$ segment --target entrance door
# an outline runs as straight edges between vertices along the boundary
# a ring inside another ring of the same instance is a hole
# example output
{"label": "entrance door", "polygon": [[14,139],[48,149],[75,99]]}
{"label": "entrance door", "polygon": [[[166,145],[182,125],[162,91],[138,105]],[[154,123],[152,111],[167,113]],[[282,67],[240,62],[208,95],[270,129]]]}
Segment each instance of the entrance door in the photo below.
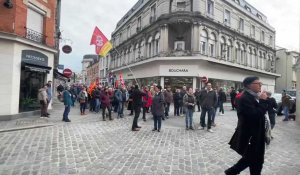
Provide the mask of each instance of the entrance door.
{"label": "entrance door", "polygon": [[171,87],[171,88],[174,93],[176,89],[182,89],[183,85],[184,86],[188,87],[186,88],[193,87],[193,78],[191,77],[165,77],[164,80],[165,89],[167,86]]}

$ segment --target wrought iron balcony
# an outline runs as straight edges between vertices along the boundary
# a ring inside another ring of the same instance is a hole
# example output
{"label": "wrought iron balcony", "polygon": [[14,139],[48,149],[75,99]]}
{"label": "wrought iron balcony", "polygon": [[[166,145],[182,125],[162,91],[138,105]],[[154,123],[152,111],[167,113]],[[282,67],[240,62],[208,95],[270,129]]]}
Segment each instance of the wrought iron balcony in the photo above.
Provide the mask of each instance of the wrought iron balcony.
{"label": "wrought iron balcony", "polygon": [[46,36],[41,33],[35,31],[31,29],[25,27],[26,31],[25,37],[30,40],[35,41],[35,42],[45,44],[45,38]]}

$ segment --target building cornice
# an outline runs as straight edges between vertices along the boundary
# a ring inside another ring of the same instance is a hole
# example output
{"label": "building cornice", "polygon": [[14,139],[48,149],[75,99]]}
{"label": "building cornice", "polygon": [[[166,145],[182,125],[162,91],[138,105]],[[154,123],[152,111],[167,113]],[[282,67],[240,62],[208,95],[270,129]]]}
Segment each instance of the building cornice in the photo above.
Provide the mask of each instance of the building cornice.
{"label": "building cornice", "polygon": [[38,43],[32,41],[18,36],[18,35],[13,34],[4,32],[0,32],[0,39],[16,42],[21,44],[25,44],[26,45],[35,47],[40,49],[43,50],[53,53],[58,53],[58,50],[55,49],[47,46],[46,45],[42,45]]}

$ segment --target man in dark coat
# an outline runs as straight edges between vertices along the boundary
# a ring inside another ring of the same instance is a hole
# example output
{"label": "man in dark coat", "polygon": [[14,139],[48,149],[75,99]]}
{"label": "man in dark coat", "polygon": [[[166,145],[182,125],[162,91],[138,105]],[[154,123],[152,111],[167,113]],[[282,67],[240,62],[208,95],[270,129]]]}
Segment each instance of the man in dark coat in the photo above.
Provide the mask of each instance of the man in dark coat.
{"label": "man in dark coat", "polygon": [[230,98],[231,96],[231,101],[232,109],[230,110],[234,110],[235,109],[235,105],[234,101],[237,94],[235,89],[233,88],[235,87],[231,87]]}
{"label": "man in dark coat", "polygon": [[142,96],[145,96],[146,94],[144,92],[140,91],[138,85],[135,85],[135,87],[132,93],[133,105],[133,107],[135,114],[132,127],[132,131],[140,131],[138,130],[142,127],[138,126],[138,120],[141,110],[143,104],[142,103]]}
{"label": "man in dark coat", "polygon": [[229,143],[231,148],[243,157],[236,164],[225,171],[225,175],[236,175],[248,167],[249,167],[251,175],[260,175],[263,165],[264,161],[265,145],[265,113],[266,115],[268,105],[266,92],[260,93],[262,84],[257,77],[248,77],[244,79],[243,83],[245,90],[240,99],[238,103],[239,107],[237,111],[238,119],[238,124],[236,130]]}

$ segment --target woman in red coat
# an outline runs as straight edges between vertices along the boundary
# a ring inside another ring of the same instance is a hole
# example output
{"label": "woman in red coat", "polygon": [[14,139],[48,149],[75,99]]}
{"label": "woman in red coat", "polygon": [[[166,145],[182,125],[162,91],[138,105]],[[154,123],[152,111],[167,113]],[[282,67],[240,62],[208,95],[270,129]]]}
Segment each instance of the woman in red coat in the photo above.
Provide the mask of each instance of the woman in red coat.
{"label": "woman in red coat", "polygon": [[105,117],[106,111],[107,108],[109,115],[109,120],[112,120],[111,113],[111,103],[110,96],[111,96],[107,88],[105,88],[101,94],[100,99],[101,97],[101,101],[102,113],[103,121],[107,120],[106,119],[106,115]]}
{"label": "woman in red coat", "polygon": [[142,97],[143,103],[143,120],[146,121],[146,113],[149,109],[149,108],[152,104],[152,97],[153,99],[151,92],[150,92],[148,87],[146,85],[143,90],[144,93],[148,95]]}

